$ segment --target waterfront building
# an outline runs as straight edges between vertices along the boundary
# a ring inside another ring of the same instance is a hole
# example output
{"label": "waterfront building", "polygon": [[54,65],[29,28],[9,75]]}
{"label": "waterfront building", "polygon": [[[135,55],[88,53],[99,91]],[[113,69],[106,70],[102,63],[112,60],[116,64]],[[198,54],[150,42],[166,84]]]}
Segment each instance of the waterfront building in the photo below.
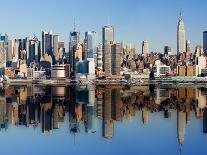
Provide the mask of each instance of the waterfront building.
{"label": "waterfront building", "polygon": [[158,77],[169,76],[171,73],[171,67],[166,65],[161,64],[160,60],[156,60],[158,61],[155,61],[155,65],[152,69],[154,73],[154,77]]}
{"label": "waterfront building", "polygon": [[183,17],[181,12],[180,15],[180,16],[177,28],[177,56],[178,56],[183,53],[186,52],[185,41],[186,41],[185,38],[185,27]]}
{"label": "waterfront building", "polygon": [[51,70],[51,78],[54,79],[68,79],[70,76],[70,67],[69,69],[70,65],[63,64],[61,65],[52,65]]}

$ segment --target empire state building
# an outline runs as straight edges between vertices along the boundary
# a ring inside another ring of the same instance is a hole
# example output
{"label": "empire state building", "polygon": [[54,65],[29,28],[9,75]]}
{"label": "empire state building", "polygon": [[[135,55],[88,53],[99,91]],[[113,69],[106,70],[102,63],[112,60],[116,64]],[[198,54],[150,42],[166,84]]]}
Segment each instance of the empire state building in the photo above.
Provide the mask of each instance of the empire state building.
{"label": "empire state building", "polygon": [[179,54],[186,52],[185,45],[185,30],[184,21],[182,15],[182,13],[180,13],[180,16],[177,28],[177,54],[179,57]]}

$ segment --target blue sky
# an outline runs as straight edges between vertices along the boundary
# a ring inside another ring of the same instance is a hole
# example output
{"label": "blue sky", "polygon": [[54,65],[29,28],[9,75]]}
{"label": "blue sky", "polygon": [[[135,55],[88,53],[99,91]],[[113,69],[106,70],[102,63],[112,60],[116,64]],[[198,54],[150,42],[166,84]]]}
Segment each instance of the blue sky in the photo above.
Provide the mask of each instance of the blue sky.
{"label": "blue sky", "polygon": [[202,32],[207,30],[207,0],[119,0],[121,1],[115,0],[12,0],[8,1],[4,0],[0,0],[1,8],[1,19],[0,32],[6,32],[12,38],[22,38],[36,34],[39,38],[41,34],[41,30],[52,30],[53,34],[59,34],[62,40],[68,42],[69,31],[73,30],[74,17],[76,20],[78,30],[80,30],[83,38],[85,31],[94,30],[98,32],[100,41],[101,39],[101,29],[103,25],[106,25],[109,17],[110,23],[115,26],[115,37],[117,41],[132,42],[140,51],[142,40],[147,39],[150,44],[150,50],[162,52],[165,45],[171,45],[175,53],[176,49],[176,31],[180,8],[182,10],[186,28],[186,39],[191,39],[193,52],[196,44],[202,44]]}

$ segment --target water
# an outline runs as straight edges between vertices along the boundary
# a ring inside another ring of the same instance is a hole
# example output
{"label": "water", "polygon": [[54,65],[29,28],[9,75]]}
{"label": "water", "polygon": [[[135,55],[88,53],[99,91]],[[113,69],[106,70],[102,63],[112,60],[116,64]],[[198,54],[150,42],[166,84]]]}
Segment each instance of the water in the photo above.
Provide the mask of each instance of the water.
{"label": "water", "polygon": [[54,155],[59,154],[63,155],[70,154],[91,154],[134,154],[149,155],[153,154],[164,155],[175,155],[180,154],[189,155],[203,155],[207,154],[207,110],[206,106],[207,88],[198,88],[187,86],[178,87],[172,86],[157,86],[152,85],[148,86],[143,86],[128,88],[103,86],[105,87],[84,86],[80,87],[48,86],[6,86],[0,90],[0,138],[1,154],[14,154],[21,155],[28,154],[32,155],[41,154],[47,154]]}

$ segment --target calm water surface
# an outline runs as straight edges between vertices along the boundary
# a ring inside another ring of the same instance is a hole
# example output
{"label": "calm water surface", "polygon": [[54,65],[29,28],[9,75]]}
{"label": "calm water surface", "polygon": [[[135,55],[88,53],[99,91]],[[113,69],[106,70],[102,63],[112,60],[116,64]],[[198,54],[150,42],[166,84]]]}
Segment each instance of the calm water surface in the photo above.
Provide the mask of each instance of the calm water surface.
{"label": "calm water surface", "polygon": [[0,138],[1,154],[7,155],[8,154],[26,155],[47,154],[54,155],[59,154],[63,155],[72,154],[91,154],[117,154],[164,155],[175,155],[179,154],[188,155],[206,155],[207,153],[207,89],[205,88],[188,87],[184,86],[179,87],[171,86],[160,86],[148,85],[150,86],[134,87],[130,88],[103,86],[104,87],[84,86],[72,86],[68,87],[60,86],[5,86],[0,89]]}

